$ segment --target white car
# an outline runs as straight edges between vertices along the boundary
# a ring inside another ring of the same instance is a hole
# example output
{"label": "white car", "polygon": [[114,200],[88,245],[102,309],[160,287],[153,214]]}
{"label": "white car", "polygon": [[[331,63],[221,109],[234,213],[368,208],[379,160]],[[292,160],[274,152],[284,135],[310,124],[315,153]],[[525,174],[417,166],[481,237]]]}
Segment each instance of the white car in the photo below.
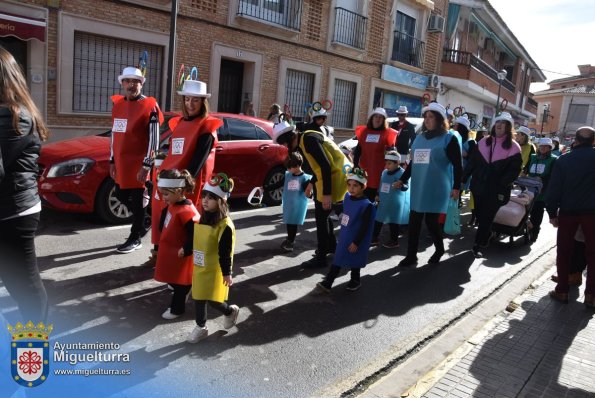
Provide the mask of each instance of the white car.
{"label": "white car", "polygon": [[[353,137],[347,140],[343,141],[338,144],[339,148],[346,152],[350,152],[356,147],[358,142],[355,134]],[[415,129],[416,135],[420,133],[421,128],[424,118],[419,118],[411,117],[406,120],[415,125]],[[390,125],[393,122],[398,121],[398,117],[390,117],[386,119]]]}

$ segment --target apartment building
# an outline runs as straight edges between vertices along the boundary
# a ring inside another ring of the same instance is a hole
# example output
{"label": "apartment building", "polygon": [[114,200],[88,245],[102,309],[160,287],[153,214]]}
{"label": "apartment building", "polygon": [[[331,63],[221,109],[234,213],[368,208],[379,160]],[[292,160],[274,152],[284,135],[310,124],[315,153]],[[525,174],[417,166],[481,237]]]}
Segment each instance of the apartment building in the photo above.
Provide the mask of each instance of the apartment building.
{"label": "apartment building", "polygon": [[429,75],[439,73],[443,36],[441,26],[447,7],[447,0],[228,0],[177,0],[174,61],[169,66],[168,59],[172,21],[172,0],[162,0],[31,0],[17,1],[10,0],[0,3],[0,44],[8,48],[23,65],[36,102],[45,114],[55,140],[103,131],[109,128],[112,95],[121,91],[116,78],[124,66],[136,65],[143,52],[148,53],[147,77],[143,93],[156,97],[165,109],[168,79],[172,79],[172,110],[180,109],[181,103],[175,94],[180,66],[197,67],[199,80],[207,81],[212,111],[240,113],[246,101],[251,101],[258,116],[265,117],[272,103],[288,104],[295,119],[305,118],[305,104],[328,99],[334,103],[328,123],[347,133],[366,121],[369,111],[375,106],[385,106],[391,113],[400,105],[408,105],[413,116],[419,114]]}

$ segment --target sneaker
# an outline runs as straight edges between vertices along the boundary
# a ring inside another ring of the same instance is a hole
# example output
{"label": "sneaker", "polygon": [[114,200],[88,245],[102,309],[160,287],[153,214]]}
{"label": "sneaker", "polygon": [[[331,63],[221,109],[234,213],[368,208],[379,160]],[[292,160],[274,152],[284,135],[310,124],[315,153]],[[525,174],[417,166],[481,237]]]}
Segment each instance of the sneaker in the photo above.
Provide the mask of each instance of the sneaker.
{"label": "sneaker", "polygon": [[235,326],[238,316],[240,308],[236,305],[230,305],[229,307],[232,311],[231,315],[224,316],[224,320],[223,325],[225,329],[229,329]]}
{"label": "sneaker", "polygon": [[383,247],[388,248],[398,248],[399,246],[399,245],[398,241],[394,240],[391,240],[383,244]]}
{"label": "sneaker", "polygon": [[316,284],[316,288],[320,291],[324,292],[325,293],[331,293],[331,287],[329,286],[323,281],[324,282],[319,282]]}
{"label": "sneaker", "polygon": [[371,247],[378,246],[380,242],[379,243],[379,238],[377,237],[373,237],[370,244]]}
{"label": "sneaker", "polygon": [[196,326],[188,336],[186,340],[189,343],[195,343],[208,337],[208,329],[205,325],[204,327]]}
{"label": "sneaker", "polygon": [[354,291],[358,290],[361,286],[361,282],[360,281],[350,280],[345,289],[349,291]]}
{"label": "sneaker", "polygon": [[141,239],[130,239],[129,237],[125,243],[117,247],[116,251],[123,254],[132,252],[141,248],[142,248],[142,244],[140,240]]}
{"label": "sneaker", "polygon": [[408,267],[417,265],[418,261],[418,260],[416,256],[412,256],[408,255],[397,265],[400,267]]}
{"label": "sneaker", "polygon": [[472,249],[472,252],[475,258],[483,258],[484,256],[484,249],[477,245],[474,245]]}
{"label": "sneaker", "polygon": [[326,258],[322,257],[315,256],[310,259],[311,260],[304,261],[301,265],[302,268],[308,269],[323,268],[327,266]]}
{"label": "sneaker", "polygon": [[171,313],[171,308],[169,308],[162,314],[162,318],[169,320],[172,320],[177,318],[181,316],[183,314],[175,314]]}
{"label": "sneaker", "polygon": [[294,248],[294,243],[290,241],[287,239],[285,239],[281,244],[281,248],[287,252],[293,252]]}

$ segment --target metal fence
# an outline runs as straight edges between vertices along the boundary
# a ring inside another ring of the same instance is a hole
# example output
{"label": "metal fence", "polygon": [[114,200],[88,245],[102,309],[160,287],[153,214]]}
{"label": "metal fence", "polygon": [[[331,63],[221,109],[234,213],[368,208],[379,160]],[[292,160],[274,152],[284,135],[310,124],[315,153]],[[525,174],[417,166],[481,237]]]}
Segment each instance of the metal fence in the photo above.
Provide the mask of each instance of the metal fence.
{"label": "metal fence", "polygon": [[354,112],[357,83],[340,79],[335,79],[335,86],[334,105],[331,113],[332,123],[332,127],[347,128],[352,128],[353,126]]}
{"label": "metal fence", "polygon": [[245,16],[272,23],[291,29],[299,31],[300,29],[302,4],[302,0],[239,0],[237,16]]}
{"label": "metal fence", "polygon": [[294,121],[304,121],[306,114],[304,108],[306,103],[311,103],[313,99],[314,82],[315,76],[314,74],[292,69],[287,69],[285,89],[286,94],[285,104],[289,104]]}
{"label": "metal fence", "polygon": [[354,12],[340,7],[335,7],[335,23],[333,41],[339,43],[345,44],[360,49],[365,49],[365,44],[366,26],[367,18]]}
{"label": "metal fence", "polygon": [[423,68],[423,63],[425,43],[404,32],[398,31],[394,31],[394,37],[392,53],[392,60],[400,62],[417,67]]}

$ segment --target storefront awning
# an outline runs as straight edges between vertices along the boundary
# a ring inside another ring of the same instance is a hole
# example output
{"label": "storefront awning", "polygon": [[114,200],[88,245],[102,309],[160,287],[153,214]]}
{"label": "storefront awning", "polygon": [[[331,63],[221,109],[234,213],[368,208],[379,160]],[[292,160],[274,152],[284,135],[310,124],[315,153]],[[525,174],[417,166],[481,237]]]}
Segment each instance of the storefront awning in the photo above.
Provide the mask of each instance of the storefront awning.
{"label": "storefront awning", "polygon": [[45,34],[46,22],[43,20],[36,19],[0,12],[0,37],[13,36],[25,41],[35,39],[45,43]]}

